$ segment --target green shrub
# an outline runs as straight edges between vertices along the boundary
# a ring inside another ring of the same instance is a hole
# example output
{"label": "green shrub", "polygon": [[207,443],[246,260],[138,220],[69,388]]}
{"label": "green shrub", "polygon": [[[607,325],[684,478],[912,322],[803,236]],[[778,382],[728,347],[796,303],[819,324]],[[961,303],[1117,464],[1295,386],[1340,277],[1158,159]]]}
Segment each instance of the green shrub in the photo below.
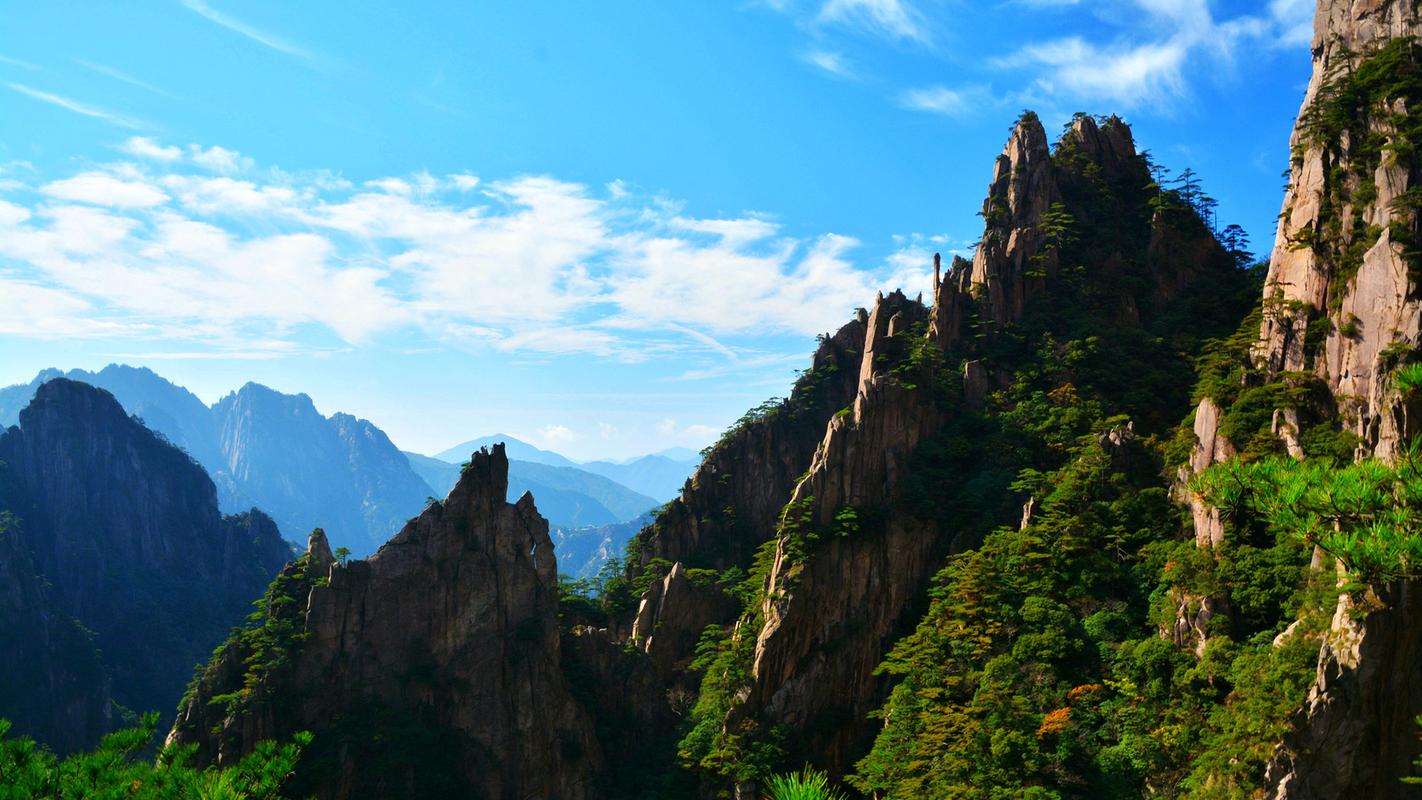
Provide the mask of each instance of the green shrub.
{"label": "green shrub", "polygon": [[844,800],[845,796],[840,792],[831,788],[826,774],[814,770],[807,766],[800,773],[772,776],[765,781],[766,787],[763,797],[767,800]]}

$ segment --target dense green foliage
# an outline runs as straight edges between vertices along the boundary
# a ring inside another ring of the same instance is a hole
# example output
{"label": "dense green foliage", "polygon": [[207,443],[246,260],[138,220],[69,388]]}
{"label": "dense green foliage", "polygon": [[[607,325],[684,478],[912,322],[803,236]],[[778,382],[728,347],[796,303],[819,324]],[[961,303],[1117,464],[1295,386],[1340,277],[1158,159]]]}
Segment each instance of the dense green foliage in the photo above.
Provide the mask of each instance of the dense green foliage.
{"label": "dense green foliage", "polygon": [[765,800],[844,800],[844,795],[830,787],[827,775],[807,767],[799,773],[771,776],[766,782]]}
{"label": "dense green foliage", "polygon": [[1342,466],[1329,459],[1300,460],[1275,458],[1249,463],[1234,460],[1214,467],[1199,477],[1195,487],[1214,505],[1234,517],[1257,516],[1278,532],[1290,534],[1338,559],[1361,582],[1376,584],[1422,576],[1422,443],[1414,443],[1391,463],[1374,458]]}
{"label": "dense green foliage", "polygon": [[211,704],[224,706],[227,713],[251,713],[254,709],[280,700],[276,693],[284,672],[292,663],[306,637],[304,630],[305,606],[311,588],[316,582],[326,580],[314,576],[309,568],[310,553],[305,553],[275,577],[261,598],[255,601],[256,610],[249,615],[246,624],[237,630],[215,651],[208,665],[197,672],[181,703],[186,704],[203,680],[214,681],[225,659],[239,659],[243,666],[242,686],[209,698]]}
{"label": "dense green foliage", "polygon": [[11,723],[0,719],[0,800],[117,800],[121,798],[137,800],[275,800],[286,795],[282,793],[302,750],[312,742],[310,734],[297,734],[289,744],[262,743],[235,765],[222,769],[197,769],[190,765],[194,747],[164,746],[152,762],[141,756],[152,744],[159,716],[147,713],[139,726],[106,735],[96,750],[60,759],[28,738],[6,738]]}
{"label": "dense green foliage", "polygon": [[[905,514],[946,531],[960,553],[936,579],[928,615],[883,666],[898,685],[883,713],[887,727],[851,782],[865,792],[900,797],[1134,796],[1165,765],[1185,777],[1186,742],[1153,743],[1154,727],[1175,693],[1195,692],[1194,731],[1231,691],[1224,675],[1201,675],[1189,655],[1159,637],[1157,628],[1171,585],[1163,574],[1173,556],[1192,555],[1180,512],[1166,491],[1163,440],[1185,414],[1197,381],[1192,359],[1209,336],[1226,337],[1258,298],[1258,282],[1239,232],[1231,232],[1229,249],[1195,250],[1213,263],[1176,297],[1164,300],[1148,291],[1160,274],[1178,268],[1152,241],[1209,242],[1208,203],[1192,178],[1179,191],[1141,180],[1150,165],[1108,176],[1066,136],[1053,156],[1065,201],[1053,207],[1044,225],[1059,268],[1038,265],[1047,289],[1018,322],[1003,327],[981,319],[959,351],[944,353],[929,345],[898,349],[898,363],[886,365],[902,385],[922,389],[926,378],[961,375],[961,359],[978,358],[1004,380],[980,410],[962,409],[957,381],[927,387],[948,414],[943,430],[920,445],[902,476],[894,509],[842,508],[832,526],[813,526],[801,507],[786,507],[779,533],[747,571],[744,612],[734,627],[709,629],[694,666],[704,677],[681,749],[687,764],[736,780],[772,774],[792,749],[795,732],[772,729],[735,710],[747,685],[768,571],[777,544],[791,565],[813,559],[822,542],[873,527],[885,514]],[[1292,597],[1245,569],[1258,616],[1293,613]],[[1303,566],[1272,550],[1264,561],[1297,585]],[[1019,530],[1015,524],[1029,496],[1038,504],[1030,525]],[[1142,714],[1136,684],[1150,690],[1154,711]],[[1236,665],[1228,660],[1213,667],[1222,674]]]}

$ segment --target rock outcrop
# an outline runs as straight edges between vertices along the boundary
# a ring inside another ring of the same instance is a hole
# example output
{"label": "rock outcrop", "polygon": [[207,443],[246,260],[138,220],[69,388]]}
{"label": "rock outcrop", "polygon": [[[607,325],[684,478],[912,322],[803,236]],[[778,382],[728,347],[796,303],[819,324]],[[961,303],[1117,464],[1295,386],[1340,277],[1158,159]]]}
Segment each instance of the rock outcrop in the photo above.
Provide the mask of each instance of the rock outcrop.
{"label": "rock outcrop", "polygon": [[[750,415],[711,450],[682,492],[638,538],[638,558],[627,566],[630,573],[640,572],[657,559],[683,568],[723,569],[747,566],[758,547],[774,537],[785,501],[809,466],[829,421],[855,401],[869,315],[863,310],[832,336],[823,337],[808,370],[795,384],[790,397],[756,417]],[[613,623],[618,633],[640,643],[659,665],[676,668],[664,676],[670,683],[689,677],[683,672],[705,625],[733,620],[736,611],[720,591],[703,591],[688,584],[676,592],[658,582],[648,597],[640,598],[633,617]]]}
{"label": "rock outcrop", "polygon": [[[941,426],[947,415],[928,393],[894,372],[907,366],[914,379],[924,379],[903,352],[922,336],[929,310],[898,292],[879,298],[869,318],[859,384],[851,414],[833,417],[806,476],[796,485],[785,514],[796,519],[784,524],[771,569],[753,663],[754,685],[748,702],[773,725],[784,725],[802,734],[795,749],[812,755],[835,774],[843,773],[873,727],[862,722],[879,701],[883,683],[873,675],[891,636],[904,628],[903,613],[940,561],[945,544],[931,525],[896,512],[898,484],[918,443]],[[797,538],[813,530],[831,538],[824,550],[807,559]],[[802,526],[806,531],[788,532],[787,525]]]}
{"label": "rock outcrop", "polygon": [[[640,565],[662,557],[671,569],[643,595],[629,638],[645,647],[668,680],[677,681],[701,639],[691,633],[714,623],[725,638],[719,652],[737,664],[717,679],[697,719],[697,737],[716,724],[729,750],[744,746],[748,731],[794,731],[781,743],[788,763],[807,761],[842,776],[871,741],[877,726],[867,715],[883,701],[888,685],[875,671],[894,642],[911,628],[932,577],[952,548],[976,545],[977,527],[964,539],[963,521],[925,513],[936,504],[910,478],[919,451],[960,415],[991,414],[995,396],[1012,386],[1014,355],[992,342],[999,333],[1033,342],[1071,324],[1056,293],[1071,294],[1071,313],[1104,317],[1126,327],[1151,331],[1198,282],[1240,283],[1234,263],[1191,209],[1155,211],[1147,161],[1136,153],[1129,128],[1117,118],[1078,117],[1053,150],[1035,114],[1020,119],[995,167],[984,208],[985,234],[972,262],[956,258],[944,276],[939,267],[931,309],[897,292],[879,298],[871,311],[826,344],[833,345],[851,329],[858,343],[835,346],[840,384],[835,402],[820,407],[818,445],[805,450],[806,434],[797,434],[796,449],[804,460],[780,459],[769,473],[756,453],[779,438],[764,422],[738,430],[713,452],[678,506],[660,518],[642,549]],[[765,569],[761,596],[736,621],[718,618],[717,591],[685,579],[691,567]],[[755,526],[749,531],[686,524],[687,507],[709,500],[738,519],[745,509]],[[734,482],[751,493],[707,491],[718,471],[732,469],[718,454],[751,453],[734,464]],[[773,537],[774,550],[756,566],[751,551]],[[731,674],[750,676],[743,685],[725,686]],[[974,525],[1001,523],[988,511]]]}
{"label": "rock outcrop", "polygon": [[[1419,433],[1417,420],[1393,390],[1387,376],[1397,365],[1418,359],[1422,343],[1422,299],[1419,295],[1418,205],[1408,199],[1422,186],[1416,147],[1419,86],[1402,65],[1416,63],[1422,16],[1414,3],[1320,0],[1315,23],[1312,76],[1291,142],[1294,157],[1265,290],[1265,314],[1255,355],[1269,372],[1310,372],[1324,383],[1339,406],[1339,423],[1359,436],[1358,456],[1391,457],[1403,441]],[[1267,772],[1268,795],[1275,798],[1412,797],[1416,791],[1400,782],[1421,752],[1415,719],[1422,709],[1422,624],[1416,583],[1401,583],[1370,592],[1361,605],[1345,594],[1322,645],[1315,684]],[[1296,426],[1297,411],[1283,408],[1274,422],[1283,435]]]}
{"label": "rock outcrop", "polygon": [[1366,594],[1357,602],[1345,595],[1341,600],[1322,646],[1316,679],[1304,707],[1297,714],[1298,727],[1281,743],[1269,765],[1265,778],[1269,798],[1294,800],[1359,797],[1402,800],[1417,797],[1417,788],[1401,783],[1401,777],[1415,775],[1413,763],[1419,754],[1417,716],[1422,702],[1422,593],[1417,582],[1400,582]]}
{"label": "rock outcrop", "polygon": [[[60,648],[69,663],[33,671],[4,672],[7,685],[52,696],[54,718],[20,730],[62,748],[93,743],[98,728],[107,724],[107,710],[96,710],[95,699],[111,689],[113,701],[135,711],[171,710],[192,670],[250,609],[250,604],[291,553],[271,521],[258,512],[222,518],[211,479],[188,456],[128,416],[109,393],[78,382],[58,378],[43,384],[19,416],[20,425],[0,435],[0,508],[13,518],[4,535],[4,571],[17,577],[5,596],[16,626],[25,616],[35,621],[27,648]],[[53,689],[58,673],[75,671],[62,690]],[[74,619],[92,632],[92,643],[71,628]],[[35,666],[35,651],[10,654]]]}
{"label": "rock outcrop", "polygon": [[[1388,384],[1387,373],[1400,349],[1410,356],[1422,345],[1422,298],[1418,294],[1417,210],[1408,198],[1422,179],[1411,145],[1388,157],[1380,152],[1408,139],[1397,121],[1415,118],[1418,86],[1387,86],[1404,78],[1389,65],[1371,64],[1386,73],[1370,83],[1365,77],[1370,60],[1389,45],[1415,47],[1410,38],[1422,34],[1422,18],[1414,4],[1399,2],[1320,0],[1313,43],[1313,72],[1291,141],[1294,158],[1266,286],[1266,310],[1258,353],[1272,371],[1314,371],[1340,401],[1344,418],[1363,439],[1365,451],[1387,457],[1405,435],[1412,433]],[[1349,89],[1347,100],[1339,100],[1340,89]]]}
{"label": "rock outcrop", "polygon": [[[508,463],[501,445],[476,454],[445,502],[432,504],[368,560],[336,564],[323,537],[314,537],[303,560],[288,568],[292,602],[296,610],[289,664],[263,673],[241,702],[225,708],[219,698],[243,690],[251,655],[241,637],[228,643],[181,710],[170,741],[198,744],[202,763],[232,763],[261,739],[284,738],[301,729],[315,733],[312,755],[304,761],[297,783],[323,798],[425,796],[438,791],[483,798],[558,798],[565,800],[599,796],[596,781],[603,772],[603,755],[590,718],[573,695],[562,668],[557,607],[557,566],[547,526],[528,494],[512,505],[506,501]],[[372,737],[406,736],[400,748],[374,747]],[[281,613],[268,604],[276,632]]]}
{"label": "rock outcrop", "polygon": [[752,412],[709,452],[678,499],[674,500],[641,537],[638,567],[658,558],[670,562],[683,562],[687,566],[719,569],[746,562],[760,544],[772,536],[788,494],[808,466],[829,420],[855,400],[868,313],[863,311],[833,335],[822,339],[808,370],[797,382],[788,399],[759,413]]}

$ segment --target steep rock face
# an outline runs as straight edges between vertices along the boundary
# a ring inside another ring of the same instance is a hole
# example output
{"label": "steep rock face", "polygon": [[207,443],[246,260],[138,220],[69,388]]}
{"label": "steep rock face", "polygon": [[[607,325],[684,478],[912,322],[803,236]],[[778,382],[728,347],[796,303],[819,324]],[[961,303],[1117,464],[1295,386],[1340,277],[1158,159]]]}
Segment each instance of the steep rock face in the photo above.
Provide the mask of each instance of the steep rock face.
{"label": "steep rock face", "polygon": [[813,358],[810,371],[800,379],[786,402],[741,426],[720,441],[701,464],[678,499],[674,500],[645,534],[640,554],[643,565],[655,557],[696,567],[723,568],[747,561],[757,547],[772,536],[787,495],[809,464],[829,419],[855,399],[868,314],[861,311],[859,317],[822,341]]}
{"label": "steep rock face", "polygon": [[1361,601],[1362,608],[1346,595],[1341,599],[1320,654],[1317,678],[1298,717],[1299,727],[1279,746],[1265,776],[1270,798],[1284,799],[1362,797],[1386,800],[1416,797],[1416,788],[1402,783],[1400,777],[1413,775],[1412,762],[1418,755],[1416,716],[1422,702],[1422,595],[1416,582],[1402,582],[1369,593]]}
{"label": "steep rock face", "polygon": [[[1070,230],[1123,221],[1115,217],[1121,207],[1139,209],[1151,176],[1135,148],[1130,128],[1114,115],[1101,121],[1079,114],[1052,151],[1038,116],[1029,112],[1020,118],[996,164],[983,209],[984,233],[971,263],[956,258],[944,278],[936,283],[931,334],[944,351],[952,351],[975,324],[996,328],[1019,321],[1033,299],[1041,295],[1050,279],[1061,271],[1061,247],[1071,235]],[[1123,295],[1113,313],[1129,325],[1145,322],[1139,306],[1147,305],[1146,313],[1167,303],[1200,276],[1211,273],[1220,254],[1217,243],[1199,225],[1179,226],[1176,217],[1153,219],[1145,266],[1149,292]],[[1126,270],[1121,253],[1094,253],[1092,269],[1110,273]],[[1107,187],[1112,203],[1100,204],[1102,187]],[[1128,246],[1132,236],[1121,237]]]}
{"label": "steep rock face", "polygon": [[[1389,386],[1388,373],[1398,363],[1416,359],[1422,339],[1422,300],[1418,296],[1417,205],[1407,199],[1422,183],[1415,154],[1417,87],[1404,84],[1404,66],[1380,66],[1379,55],[1404,53],[1403,65],[1416,61],[1416,45],[1408,38],[1422,34],[1422,18],[1415,3],[1320,0],[1314,25],[1313,74],[1291,142],[1294,158],[1266,286],[1265,313],[1256,354],[1270,371],[1309,371],[1321,378],[1338,403],[1342,423],[1361,437],[1358,455],[1392,456],[1403,440],[1418,433],[1417,422]],[[1268,770],[1268,795],[1275,798],[1410,797],[1416,792],[1399,782],[1421,751],[1414,720],[1422,710],[1422,621],[1415,582],[1386,587],[1359,607],[1345,594],[1322,647],[1315,684]],[[1396,155],[1384,156],[1378,147],[1399,146]]]}
{"label": "steep rock face", "polygon": [[[20,426],[0,435],[0,461],[5,462],[3,508],[19,519],[15,529],[30,561],[28,568],[15,561],[9,567],[43,576],[50,609],[31,610],[62,626],[56,615],[73,618],[92,630],[115,701],[131,709],[168,711],[179,695],[194,663],[204,658],[227,630],[246,616],[252,600],[291,553],[270,520],[256,512],[238,517],[220,517],[213,483],[191,458],[130,418],[110,394],[81,383],[58,378],[40,386],[32,401],[20,415]],[[71,690],[81,698],[91,688],[76,684]]]}
{"label": "steep rock face", "polygon": [[[1368,451],[1387,457],[1407,431],[1395,398],[1388,395],[1386,350],[1395,343],[1415,351],[1421,344],[1422,299],[1418,295],[1415,255],[1407,256],[1417,231],[1416,212],[1405,199],[1421,180],[1415,156],[1385,158],[1373,150],[1372,139],[1396,144],[1400,137],[1396,120],[1414,117],[1418,98],[1382,92],[1342,106],[1335,98],[1366,65],[1370,57],[1392,41],[1422,33],[1422,18],[1413,4],[1372,0],[1319,0],[1313,45],[1313,73],[1291,141],[1294,157],[1266,287],[1266,311],[1258,352],[1272,370],[1313,371],[1326,381]],[[1336,120],[1319,120],[1319,112],[1329,107],[1353,117],[1337,131]],[[1327,336],[1310,335],[1310,324],[1325,316],[1333,321]]]}
{"label": "steep rock face", "polygon": [[[337,755],[343,742],[378,732],[343,729],[342,721],[385,716],[430,736],[456,783],[444,789],[483,798],[581,798],[595,795],[593,780],[602,770],[602,754],[588,716],[573,697],[561,669],[557,606],[557,567],[547,525],[527,494],[515,504],[506,503],[508,463],[501,446],[477,454],[445,501],[431,505],[368,560],[334,564],[323,536],[313,538],[301,569],[311,576],[298,620],[305,639],[295,645],[289,670],[269,672],[246,706],[226,712],[211,699],[242,687],[241,646],[230,645],[206,673],[193,698],[181,711],[170,740],[198,743],[200,760],[228,764],[260,740],[310,729],[316,736],[316,753],[302,778],[319,796],[327,798],[413,796],[430,789],[415,763],[379,763]],[[336,767],[321,771],[324,756],[338,758]]]}
{"label": "steep rock face", "polygon": [[910,336],[927,321],[928,309],[898,292],[878,299],[867,323],[866,345],[852,414],[833,417],[807,475],[795,488],[786,513],[814,530],[832,531],[848,509],[861,520],[809,560],[799,557],[790,537],[779,540],[762,613],[765,620],[756,642],[750,705],[761,709],[769,721],[802,732],[798,745],[836,774],[844,772],[856,747],[863,744],[872,727],[859,723],[876,704],[882,682],[873,675],[891,634],[900,631],[908,603],[937,565],[944,545],[932,527],[895,511],[896,486],[917,444],[941,425],[946,417],[927,394],[906,386],[894,370],[904,363]]}
{"label": "steep rock face", "polygon": [[1046,251],[1042,222],[1054,203],[1060,201],[1046,135],[1040,121],[1033,115],[1023,119],[1014,129],[1002,154],[998,157],[982,213],[986,223],[983,239],[974,256],[968,279],[974,287],[983,287],[990,318],[1000,324],[1020,318],[1029,295],[1039,293],[1044,285],[1043,279],[1058,268],[1054,254]]}
{"label": "steep rock face", "polygon": [[[954,493],[935,477],[910,482],[910,459],[922,455],[927,473],[953,444],[936,441],[943,427],[970,413],[964,431],[993,423],[1019,366],[1048,335],[1087,338],[1082,320],[1117,319],[1153,358],[1174,359],[1158,343],[1178,336],[1194,309],[1176,294],[1194,292],[1201,279],[1237,289],[1241,280],[1229,256],[1188,206],[1156,212],[1147,161],[1135,152],[1129,129],[1118,119],[1077,117],[1053,152],[1036,116],[1021,118],[993,172],[982,247],[973,263],[957,258],[946,276],[939,275],[932,310],[897,293],[881,298],[864,320],[863,348],[855,362],[852,405],[827,419],[809,468],[764,529],[775,531],[774,549],[754,565],[753,579],[764,569],[762,593],[733,626],[721,621],[719,645],[693,713],[694,730],[682,742],[703,765],[735,779],[716,762],[757,735],[793,731],[774,745],[786,751],[785,764],[809,762],[840,776],[857,758],[880,724],[865,718],[883,699],[887,685],[875,672],[892,643],[911,628],[929,583],[960,534],[983,535],[982,526],[1001,523],[992,504],[975,505],[972,525],[934,513],[934,492]],[[667,617],[667,595],[684,590],[680,579],[655,582],[643,600],[635,627],[657,642],[695,642],[697,637],[663,637],[656,624]],[[1125,408],[1134,408],[1122,395],[1140,392],[1110,377],[1099,387]],[[708,539],[669,558],[689,568]],[[1192,326],[1214,331],[1218,320],[1213,316]],[[709,617],[683,614],[693,625],[705,625]],[[678,657],[653,654],[662,663],[680,663]],[[737,791],[755,791],[743,781]]]}

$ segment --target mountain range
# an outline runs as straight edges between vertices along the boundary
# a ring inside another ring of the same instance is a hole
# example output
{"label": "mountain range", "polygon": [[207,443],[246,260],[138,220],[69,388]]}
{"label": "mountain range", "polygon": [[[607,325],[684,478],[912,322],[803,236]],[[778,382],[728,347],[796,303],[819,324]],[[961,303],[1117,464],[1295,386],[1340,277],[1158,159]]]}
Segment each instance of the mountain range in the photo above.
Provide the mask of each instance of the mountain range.
{"label": "mountain range", "polygon": [[[203,764],[221,763],[304,729],[325,742],[295,775],[299,790],[327,798],[433,795],[564,798],[989,798],[1412,798],[1420,775],[1421,658],[1422,358],[1422,150],[1422,16],[1416,4],[1320,0],[1314,42],[1314,73],[1291,145],[1290,185],[1267,272],[1188,173],[1172,181],[1120,117],[1078,114],[1053,138],[1031,110],[1018,117],[991,171],[974,258],[935,264],[931,301],[884,292],[820,342],[788,398],[753,410],[709,449],[691,482],[627,543],[622,572],[569,585],[542,555],[554,539],[529,503],[507,504],[509,463],[501,446],[474,454],[444,503],[433,505],[369,562],[335,563],[315,544],[303,558],[322,569],[291,591],[292,619],[255,620],[211,662],[171,733]],[[254,676],[245,647],[285,628],[301,631],[286,672]],[[417,743],[402,759],[383,757],[391,731]],[[375,758],[330,759],[334,747]],[[234,708],[214,704],[245,686]],[[473,581],[494,560],[497,580]]]}
{"label": "mountain range", "polygon": [[221,508],[229,513],[257,507],[273,517],[286,538],[297,542],[314,527],[323,527],[334,547],[343,547],[359,557],[371,553],[432,498],[442,498],[457,481],[459,466],[473,450],[498,440],[519,457],[511,461],[510,500],[531,491],[545,516],[560,530],[615,526],[640,517],[675,495],[696,464],[653,454],[624,464],[599,461],[585,466],[507,436],[486,437],[452,448],[436,458],[401,452],[375,424],[346,414],[321,415],[307,395],[282,393],[251,382],[209,407],[187,390],[146,369],[114,364],[98,371],[45,369],[29,383],[0,388],[0,427],[13,425],[40,385],[59,377],[83,382],[112,392],[126,411],[182,449],[206,469],[216,485]]}

